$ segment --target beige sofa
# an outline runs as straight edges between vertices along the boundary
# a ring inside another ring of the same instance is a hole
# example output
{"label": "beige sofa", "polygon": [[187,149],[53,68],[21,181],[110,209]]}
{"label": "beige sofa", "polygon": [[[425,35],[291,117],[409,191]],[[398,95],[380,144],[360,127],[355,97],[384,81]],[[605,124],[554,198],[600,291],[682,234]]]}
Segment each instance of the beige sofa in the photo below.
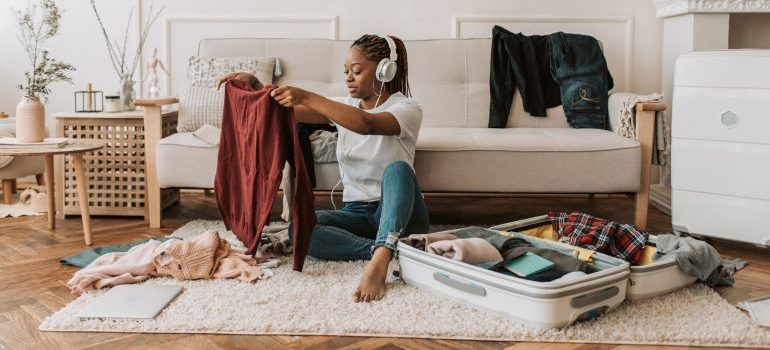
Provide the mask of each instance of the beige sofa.
{"label": "beige sofa", "polygon": [[[666,108],[661,104],[637,104],[637,139],[628,139],[606,130],[569,128],[561,106],[549,109],[547,118],[529,116],[523,109],[520,96],[516,94],[508,127],[503,129],[487,129],[490,95],[489,91],[490,39],[442,39],[407,41],[409,80],[414,98],[422,104],[423,121],[417,145],[415,167],[421,189],[427,194],[437,194],[576,193],[623,193],[636,195],[636,225],[646,226],[654,112]],[[200,42],[198,56],[274,56],[280,58],[283,74],[277,84],[295,85],[328,96],[346,96],[343,72],[344,57],[351,42],[315,39],[208,39]],[[179,133],[160,139],[160,107],[177,101],[172,98],[137,101],[145,110],[146,146],[150,227],[160,227],[160,188],[213,188],[216,167],[217,149],[196,138],[190,133]],[[318,191],[329,191],[339,178],[337,163],[316,166]],[[617,110],[613,110],[611,126],[617,125]],[[622,96],[613,94],[611,101],[617,103]]]}

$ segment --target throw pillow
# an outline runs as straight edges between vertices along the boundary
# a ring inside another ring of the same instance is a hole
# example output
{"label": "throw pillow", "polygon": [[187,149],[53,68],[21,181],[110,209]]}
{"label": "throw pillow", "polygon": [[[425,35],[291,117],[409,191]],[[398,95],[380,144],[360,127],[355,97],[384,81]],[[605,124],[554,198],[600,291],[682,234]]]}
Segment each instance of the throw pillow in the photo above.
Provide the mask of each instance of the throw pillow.
{"label": "throw pillow", "polygon": [[272,84],[276,65],[276,57],[191,57],[187,75],[187,84],[179,92],[179,107],[177,132],[192,132],[198,130],[202,125],[207,124],[217,127],[221,127],[222,113],[224,102],[224,87],[217,92],[216,85],[221,77],[233,72],[247,72],[255,75],[262,85]]}

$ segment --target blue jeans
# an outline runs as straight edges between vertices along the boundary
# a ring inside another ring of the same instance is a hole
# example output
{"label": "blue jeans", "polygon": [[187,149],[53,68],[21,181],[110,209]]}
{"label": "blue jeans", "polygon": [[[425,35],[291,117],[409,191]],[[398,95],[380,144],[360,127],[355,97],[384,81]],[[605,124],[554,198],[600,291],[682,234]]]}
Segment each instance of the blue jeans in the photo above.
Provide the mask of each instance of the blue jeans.
{"label": "blue jeans", "polygon": [[551,44],[551,72],[553,77],[559,84],[561,91],[561,101],[568,122],[572,128],[587,128],[608,129],[608,91],[613,88],[614,83],[598,41],[590,36],[558,32],[548,36]]}
{"label": "blue jeans", "polygon": [[[381,200],[377,202],[345,202],[343,209],[316,211],[317,223],[313,230],[308,254],[313,257],[326,260],[361,260],[370,259],[374,250],[382,245],[396,252],[397,239],[413,233],[427,233],[429,229],[429,221],[427,209],[421,192],[417,184],[414,172],[407,163],[399,161],[390,164],[384,171],[381,187]],[[289,232],[293,233],[293,225],[289,226]],[[293,234],[289,234],[290,241]]]}

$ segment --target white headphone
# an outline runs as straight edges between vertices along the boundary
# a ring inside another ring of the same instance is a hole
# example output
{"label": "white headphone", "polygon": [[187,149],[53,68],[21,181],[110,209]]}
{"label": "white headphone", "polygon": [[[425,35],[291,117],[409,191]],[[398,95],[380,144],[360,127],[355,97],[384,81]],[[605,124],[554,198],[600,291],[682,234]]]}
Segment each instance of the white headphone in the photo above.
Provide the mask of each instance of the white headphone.
{"label": "white headphone", "polygon": [[376,69],[375,78],[382,83],[386,83],[391,81],[395,76],[397,72],[397,64],[396,62],[398,58],[395,42],[389,35],[376,34],[386,40],[389,48],[390,53],[389,58],[383,58],[378,64]]}

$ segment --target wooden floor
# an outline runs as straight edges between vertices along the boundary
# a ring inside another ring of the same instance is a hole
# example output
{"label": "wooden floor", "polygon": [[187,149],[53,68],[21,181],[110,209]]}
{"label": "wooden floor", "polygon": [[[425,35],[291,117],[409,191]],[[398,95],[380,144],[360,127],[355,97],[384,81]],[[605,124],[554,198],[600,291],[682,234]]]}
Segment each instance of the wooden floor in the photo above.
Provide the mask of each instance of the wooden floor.
{"label": "wooden floor", "polygon": [[[77,216],[58,221],[56,230],[49,231],[45,216],[0,219],[0,325],[0,349],[90,349],[95,348],[128,349],[222,348],[233,349],[337,349],[534,349],[552,348],[559,349],[661,349],[650,346],[557,344],[432,340],[385,338],[311,336],[306,337],[284,336],[246,336],[170,334],[40,333],[37,328],[42,319],[74,299],[64,284],[77,269],[57,263],[59,258],[75,253],[84,248],[80,220]],[[632,223],[633,201],[623,197],[597,196],[593,201],[585,197],[557,198],[427,198],[432,223],[443,224],[469,223],[494,224],[543,214],[552,209],[581,210],[603,217]],[[148,229],[146,223],[140,218],[92,217],[94,245],[114,244],[167,234],[193,218],[219,219],[214,198],[192,193],[183,195],[182,203],[166,210],[162,229]],[[737,274],[735,287],[717,289],[730,302],[770,294],[770,255],[767,250],[749,245],[712,241],[721,253],[741,257],[749,261],[749,266]],[[670,217],[651,208],[650,231],[670,231]],[[329,200],[327,196],[317,198],[317,209],[329,207]]]}

